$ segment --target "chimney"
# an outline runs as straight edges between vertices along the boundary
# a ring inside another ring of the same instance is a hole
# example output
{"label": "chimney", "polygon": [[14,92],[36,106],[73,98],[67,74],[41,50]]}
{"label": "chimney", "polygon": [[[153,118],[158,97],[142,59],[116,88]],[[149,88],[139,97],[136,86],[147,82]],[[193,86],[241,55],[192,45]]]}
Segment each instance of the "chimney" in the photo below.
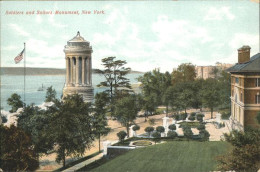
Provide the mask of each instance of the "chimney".
{"label": "chimney", "polygon": [[238,49],[238,62],[239,64],[248,62],[249,60],[250,62],[250,51],[251,47],[247,45],[246,45],[242,46],[242,47]]}

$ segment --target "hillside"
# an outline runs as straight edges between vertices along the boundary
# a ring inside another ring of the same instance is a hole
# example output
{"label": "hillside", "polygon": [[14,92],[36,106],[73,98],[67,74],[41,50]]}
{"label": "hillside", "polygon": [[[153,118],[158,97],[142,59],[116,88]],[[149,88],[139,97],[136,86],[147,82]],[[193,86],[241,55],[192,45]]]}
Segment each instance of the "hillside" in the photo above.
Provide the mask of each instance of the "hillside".
{"label": "hillside", "polygon": [[[64,69],[46,68],[26,68],[26,75],[64,75],[66,74],[66,70]],[[20,67],[2,67],[0,71],[1,73],[1,75],[24,75],[24,68]],[[135,71],[131,71],[131,73],[143,73],[141,72]],[[95,73],[94,70],[96,69],[93,69],[92,72]]]}

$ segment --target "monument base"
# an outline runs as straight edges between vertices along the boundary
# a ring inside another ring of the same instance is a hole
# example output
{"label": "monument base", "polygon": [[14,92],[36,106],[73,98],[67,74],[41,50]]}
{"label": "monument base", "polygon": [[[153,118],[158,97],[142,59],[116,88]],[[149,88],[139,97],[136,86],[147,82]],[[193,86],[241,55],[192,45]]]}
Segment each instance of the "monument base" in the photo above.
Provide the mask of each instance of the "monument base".
{"label": "monument base", "polygon": [[63,97],[66,97],[68,95],[78,94],[83,96],[84,103],[85,102],[93,102],[94,98],[94,88],[90,86],[85,86],[75,87],[65,86],[63,89]]}

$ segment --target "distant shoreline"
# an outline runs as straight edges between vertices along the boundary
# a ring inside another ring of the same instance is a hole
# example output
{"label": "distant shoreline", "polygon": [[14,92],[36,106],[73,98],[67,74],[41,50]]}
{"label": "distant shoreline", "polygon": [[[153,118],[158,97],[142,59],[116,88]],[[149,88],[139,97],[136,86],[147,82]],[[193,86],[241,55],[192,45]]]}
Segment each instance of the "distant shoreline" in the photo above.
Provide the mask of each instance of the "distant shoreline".
{"label": "distant shoreline", "polygon": [[[66,69],[48,68],[33,68],[30,67],[26,68],[26,75],[35,76],[40,76],[57,75],[66,75]],[[24,75],[24,68],[22,67],[1,67],[1,71],[0,69],[1,75],[10,75],[12,76],[19,75],[17,76]],[[130,74],[141,74],[145,72],[134,71],[131,71]],[[96,69],[92,69],[93,74],[97,74],[93,71]]]}

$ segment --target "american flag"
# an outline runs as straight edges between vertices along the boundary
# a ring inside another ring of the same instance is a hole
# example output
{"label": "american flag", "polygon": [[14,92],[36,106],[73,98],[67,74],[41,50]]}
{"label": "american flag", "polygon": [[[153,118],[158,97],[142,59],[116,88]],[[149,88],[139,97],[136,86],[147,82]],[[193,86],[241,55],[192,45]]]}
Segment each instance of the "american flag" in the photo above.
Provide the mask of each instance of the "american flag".
{"label": "american flag", "polygon": [[23,49],[22,52],[17,55],[14,59],[14,60],[16,64],[20,62],[23,58],[24,53],[25,49]]}

